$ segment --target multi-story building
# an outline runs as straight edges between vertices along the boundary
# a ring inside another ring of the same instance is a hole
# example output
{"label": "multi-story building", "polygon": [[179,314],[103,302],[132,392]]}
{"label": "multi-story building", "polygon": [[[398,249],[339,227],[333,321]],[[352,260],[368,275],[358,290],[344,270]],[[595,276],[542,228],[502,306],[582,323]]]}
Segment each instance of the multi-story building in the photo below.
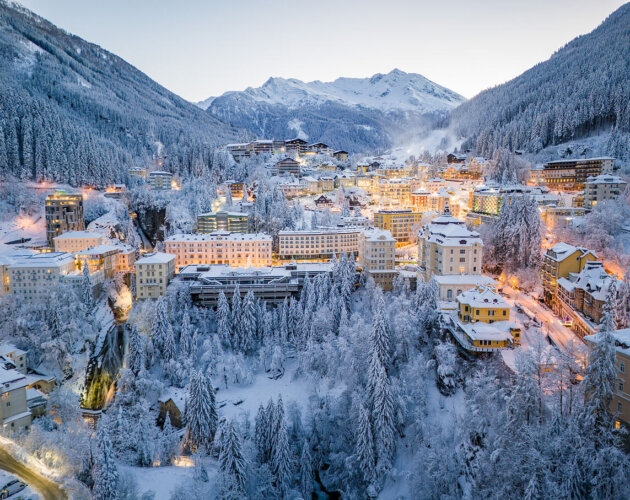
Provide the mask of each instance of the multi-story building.
{"label": "multi-story building", "polygon": [[65,278],[71,276],[76,270],[75,259],[73,255],[68,253],[49,252],[30,255],[20,259],[8,266],[10,286],[10,292],[23,300],[34,301],[39,300],[44,301],[49,299],[52,288],[63,282]]}
{"label": "multi-story building", "polygon": [[615,158],[610,157],[601,157],[597,158],[577,159],[567,159],[557,160],[549,162],[544,165],[543,176],[546,184],[550,189],[559,190],[580,190],[584,189],[587,179],[593,176],[599,176],[600,174],[610,172],[613,168]]}
{"label": "multi-story building", "polygon": [[436,193],[446,188],[446,183],[444,179],[436,177],[428,180],[425,182],[426,188],[430,193]]}
{"label": "multi-story building", "polygon": [[489,288],[481,286],[466,291],[457,297],[457,320],[451,319],[446,322],[448,329],[463,348],[473,353],[486,352],[508,348],[513,344],[520,344],[521,328],[515,323],[510,321],[510,306],[502,297]]}
{"label": "multi-story building", "polygon": [[113,245],[99,245],[74,253],[76,268],[82,270],[83,266],[87,263],[91,275],[101,270],[104,274],[105,278],[112,278],[116,270],[116,264],[117,254],[120,253],[120,248]]}
{"label": "multi-story building", "polygon": [[285,159],[278,161],[275,165],[273,169],[273,175],[289,175],[300,176],[300,163],[292,158],[285,158]]}
{"label": "multi-story building", "polygon": [[320,177],[318,180],[318,189],[322,192],[328,192],[334,190],[334,179],[333,177],[323,176],[325,177]]}
{"label": "multi-story building", "polygon": [[287,154],[302,155],[308,152],[308,147],[307,142],[299,138],[296,138],[285,141],[285,149]]}
{"label": "multi-story building", "polygon": [[232,180],[228,180],[230,181],[226,181],[226,189],[229,189],[233,200],[241,199],[243,196],[243,194],[247,187],[243,182],[239,182]]}
{"label": "multi-story building", "polygon": [[377,173],[384,178],[389,179],[396,179],[407,178],[411,176],[411,167],[404,166],[400,165],[382,165],[377,169]]}
{"label": "multi-story building", "polygon": [[55,252],[61,252],[74,253],[103,244],[105,239],[101,234],[88,231],[69,231],[53,238],[54,248]]}
{"label": "multi-story building", "polygon": [[309,188],[308,184],[303,182],[300,180],[295,179],[294,181],[286,183],[279,184],[278,187],[284,194],[285,198],[289,199],[297,197],[306,196],[310,195]]}
{"label": "multi-story building", "polygon": [[358,265],[370,274],[376,283],[380,285],[384,290],[391,290],[397,273],[395,270],[395,247],[396,241],[391,235],[389,231],[377,229],[364,230],[360,236]]}
{"label": "multi-story building", "polygon": [[228,144],[224,147],[231,153],[235,160],[238,161],[242,158],[250,157],[252,153],[252,149],[249,143],[234,143],[232,144]]}
{"label": "multi-story building", "polygon": [[212,213],[199,214],[197,218],[197,233],[211,233],[217,231],[226,231],[234,233],[247,233],[249,225],[248,223],[249,217],[248,213],[237,212],[220,211]]}
{"label": "multi-story building", "polygon": [[331,154],[332,150],[331,149],[327,144],[320,142],[316,143],[315,143],[308,146],[308,151],[312,153],[319,154]]}
{"label": "multi-story building", "polygon": [[378,187],[378,196],[383,199],[391,200],[399,202],[402,205],[407,205],[410,203],[411,187],[410,179],[406,178],[396,179],[386,178],[380,180]]}
{"label": "multi-story building", "polygon": [[598,204],[605,200],[618,198],[623,193],[627,185],[620,177],[608,174],[603,174],[593,177],[589,177],[586,181],[584,188],[584,207],[589,211]]}
{"label": "multi-story building", "polygon": [[578,247],[562,242],[546,250],[543,256],[543,260],[541,270],[545,300],[546,304],[551,306],[555,299],[557,288],[557,281],[561,278],[568,278],[571,273],[577,274],[583,270],[588,262],[596,260],[597,257],[595,253],[585,248]]}
{"label": "multi-story building", "polygon": [[134,265],[136,260],[137,253],[136,249],[129,245],[123,244],[117,244],[116,247],[119,251],[115,254],[114,265],[114,272],[126,272],[124,273],[130,272],[134,269]]}
{"label": "multi-story building", "polygon": [[146,173],[147,175],[146,169],[138,168],[130,168],[128,172],[130,178],[140,180],[144,182],[146,179]]}
{"label": "multi-story building", "polygon": [[26,257],[37,254],[35,251],[27,249],[11,249],[0,254],[0,296],[10,293],[10,279],[9,266],[21,260]]}
{"label": "multi-story building", "polygon": [[446,301],[452,301],[463,292],[481,285],[489,285],[493,283],[491,279],[481,275],[483,242],[478,232],[468,230],[464,222],[452,216],[447,207],[445,212],[423,227],[419,233],[418,240],[418,274],[425,282],[433,278],[437,282],[439,289],[439,299]]}
{"label": "multi-story building", "polygon": [[341,162],[347,162],[349,153],[347,151],[341,150],[337,150],[333,152],[333,157],[337,160]]}
{"label": "multi-story building", "polygon": [[352,187],[356,186],[357,179],[355,174],[348,170],[344,170],[334,176],[334,188],[343,187]]}
{"label": "multi-story building", "polygon": [[177,269],[186,265],[207,264],[227,264],[233,267],[259,267],[271,265],[272,249],[272,237],[265,234],[232,233],[221,231],[207,234],[178,234],[168,237],[165,241],[165,252],[175,256],[175,265]]}
{"label": "multi-story building", "polygon": [[356,227],[367,228],[369,222],[367,217],[359,216],[340,216],[338,227]]}
{"label": "multi-story building", "polygon": [[541,208],[541,218],[550,232],[559,229],[565,229],[570,227],[575,219],[575,218],[584,216],[586,212],[585,208],[559,206],[553,205],[548,205]]}
{"label": "multi-story building", "polygon": [[[630,380],[629,376],[630,372],[630,328],[626,328],[612,333],[615,345],[616,357],[617,380],[614,389],[614,394],[610,404],[609,411],[615,416],[616,420],[615,427],[620,428],[622,422],[627,428],[630,424]],[[601,335],[597,332],[596,334],[585,336],[584,339],[589,347],[592,348],[601,341]]]}
{"label": "multi-story building", "polygon": [[312,279],[322,274],[332,275],[333,263],[293,263],[285,266],[280,266],[257,268],[235,268],[225,265],[192,265],[184,267],[176,278],[188,285],[192,299],[196,304],[213,307],[217,305],[220,292],[224,293],[228,299],[232,298],[237,285],[242,298],[250,291],[253,292],[255,298],[268,303],[281,303],[286,299],[299,296],[301,290],[306,277]]}
{"label": "multi-story building", "polygon": [[382,210],[374,214],[374,227],[379,229],[388,230],[399,243],[409,242],[413,239],[412,235],[414,234],[413,229],[421,223],[423,214],[420,212],[414,212],[410,209],[404,209],[402,210]]}
{"label": "multi-story building", "polygon": [[2,385],[2,391],[0,397],[0,425],[7,431],[23,431],[29,429],[32,421],[32,414],[28,407],[27,400],[27,388],[29,384],[26,375],[16,369],[9,358],[0,357],[0,382]]}
{"label": "multi-story building", "polygon": [[83,196],[80,194],[72,194],[58,189],[54,194],[47,196],[45,203],[45,208],[47,239],[48,246],[53,248],[54,238],[68,231],[83,231],[85,227],[83,204]]}
{"label": "multi-story building", "polygon": [[175,274],[175,256],[167,253],[157,252],[146,254],[141,258],[136,261],[134,265],[136,273],[136,299],[158,298],[165,295],[168,284]]}
{"label": "multi-story building", "polygon": [[563,324],[573,329],[578,336],[582,337],[595,333],[602,318],[604,305],[608,294],[618,287],[619,280],[607,274],[602,263],[597,261],[588,261],[581,273],[571,273],[568,278],[561,278],[557,280],[557,290],[556,299],[553,304],[553,310],[560,317]]}
{"label": "multi-story building", "polygon": [[330,260],[333,256],[352,253],[357,257],[359,246],[359,239],[362,229],[349,227],[344,229],[338,228],[323,228],[316,230],[280,231],[278,235],[278,257],[283,260]]}
{"label": "multi-story building", "polygon": [[172,187],[173,174],[169,172],[163,171],[153,171],[149,173],[149,182],[152,189],[157,190],[170,190]]}

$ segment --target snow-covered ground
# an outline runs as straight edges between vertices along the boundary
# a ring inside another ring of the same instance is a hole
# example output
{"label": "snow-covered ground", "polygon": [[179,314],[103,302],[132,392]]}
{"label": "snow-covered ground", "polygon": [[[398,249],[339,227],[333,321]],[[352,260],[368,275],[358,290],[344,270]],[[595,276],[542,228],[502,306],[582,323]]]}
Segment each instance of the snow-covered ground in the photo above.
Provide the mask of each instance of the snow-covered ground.
{"label": "snow-covered ground", "polygon": [[[31,488],[27,485],[25,489],[7,498],[11,499],[15,499],[20,498],[32,500],[39,500],[41,497]],[[11,481],[20,479],[18,477],[5,471],[0,470],[0,489],[2,489],[5,485]]]}

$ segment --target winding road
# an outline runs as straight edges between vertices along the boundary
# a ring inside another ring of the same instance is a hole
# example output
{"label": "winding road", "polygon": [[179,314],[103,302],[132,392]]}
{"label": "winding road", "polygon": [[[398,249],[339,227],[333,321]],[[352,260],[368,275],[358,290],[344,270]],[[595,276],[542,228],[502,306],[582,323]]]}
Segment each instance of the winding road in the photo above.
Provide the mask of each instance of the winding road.
{"label": "winding road", "polygon": [[3,448],[0,446],[0,469],[4,470],[17,476],[30,487],[35,490],[44,500],[68,500],[67,495],[60,486],[37,473],[21,462],[17,460]]}

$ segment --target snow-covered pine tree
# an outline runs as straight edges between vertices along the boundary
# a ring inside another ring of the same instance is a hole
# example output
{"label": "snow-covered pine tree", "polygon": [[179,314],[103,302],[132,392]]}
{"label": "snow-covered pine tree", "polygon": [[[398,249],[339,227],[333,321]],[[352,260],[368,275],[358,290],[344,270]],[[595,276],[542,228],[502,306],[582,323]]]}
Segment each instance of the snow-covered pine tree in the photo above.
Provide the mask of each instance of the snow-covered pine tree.
{"label": "snow-covered pine tree", "polygon": [[212,443],[217,426],[216,411],[214,396],[210,394],[206,377],[200,372],[194,370],[191,377],[185,411],[186,433],[186,441],[189,448],[194,451],[201,447],[208,446]]}
{"label": "snow-covered pine tree", "polygon": [[240,318],[240,341],[239,350],[244,353],[250,352],[254,347],[256,332],[256,305],[254,295],[252,290],[249,290],[246,295],[243,301]]}
{"label": "snow-covered pine tree", "polygon": [[160,459],[162,465],[169,465],[173,458],[179,453],[180,440],[177,429],[173,428],[172,426],[169,412],[167,412],[163,426],[160,443]]}
{"label": "snow-covered pine tree", "polygon": [[242,342],[242,327],[241,323],[242,309],[242,300],[240,294],[240,289],[238,283],[237,283],[234,290],[231,303],[231,318],[232,340],[232,347],[235,349],[239,349]]}
{"label": "snow-covered pine tree", "polygon": [[89,313],[93,310],[94,306],[94,298],[90,273],[89,267],[86,259],[83,266],[82,292],[82,300]]}
{"label": "snow-covered pine tree", "polygon": [[158,297],[156,305],[156,314],[154,322],[153,322],[152,337],[153,344],[157,352],[162,352],[168,329],[170,323],[168,315],[166,300],[164,297]]}
{"label": "snow-covered pine tree", "polygon": [[376,466],[374,452],[374,443],[371,424],[368,412],[361,403],[358,410],[357,437],[355,448],[355,455],[358,462],[361,473],[366,484],[369,485],[373,483],[376,478]]}
{"label": "snow-covered pine tree", "polygon": [[390,365],[392,353],[392,347],[391,338],[387,326],[387,322],[385,316],[385,306],[383,294],[379,293],[376,301],[376,305],[372,321],[372,328],[369,340],[370,344],[370,351],[378,356],[379,360],[383,366],[387,369]]}
{"label": "snow-covered pine tree", "polygon": [[376,352],[373,352],[371,356],[370,370],[368,376],[368,396],[371,408],[372,423],[377,465],[377,475],[382,478],[391,466],[395,448],[395,413],[394,402],[389,377]]}
{"label": "snow-covered pine tree", "polygon": [[[224,423],[221,433],[219,456],[219,469],[222,475],[223,485],[228,491],[230,495],[238,492],[244,495],[245,491],[246,469],[246,465],[245,460],[242,454],[240,439],[233,423],[230,421]],[[235,487],[238,491],[233,491]]]}
{"label": "snow-covered pine tree", "polygon": [[145,356],[144,345],[136,324],[134,323],[131,328],[129,336],[128,368],[136,375],[145,367]]}
{"label": "snow-covered pine tree", "polygon": [[168,362],[176,358],[176,348],[174,334],[173,329],[170,322],[167,325],[166,334],[164,338],[163,352],[162,353],[164,362]]}
{"label": "snow-covered pine tree", "polygon": [[94,466],[92,471],[94,484],[92,492],[93,496],[96,500],[116,500],[118,497],[118,488],[119,476],[117,467],[115,461],[115,455],[113,451],[108,429],[105,424],[100,424],[96,434],[96,452],[94,455]]}
{"label": "snow-covered pine tree", "polygon": [[276,433],[274,437],[274,443],[271,460],[272,470],[275,486],[282,496],[291,485],[292,470],[293,466],[292,461],[285,418],[283,412],[281,414],[278,409],[283,407],[281,398],[276,407],[276,419],[275,426]]}
{"label": "snow-covered pine tree", "polygon": [[614,330],[614,306],[612,294],[608,293],[603,309],[603,314],[597,335],[597,341],[589,356],[589,363],[583,381],[585,399],[583,421],[585,428],[591,430],[597,438],[610,430],[610,403],[614,395],[617,380],[616,351],[615,342],[612,334]]}
{"label": "snow-covered pine tree", "polygon": [[230,308],[226,297],[222,289],[219,294],[216,314],[217,326],[217,333],[223,343],[226,347],[232,347],[231,317]]}
{"label": "snow-covered pine tree", "polygon": [[259,464],[263,464],[269,460],[269,448],[270,439],[269,435],[270,427],[269,416],[266,410],[261,403],[258,409],[255,421],[254,442],[257,453],[256,457]]}
{"label": "snow-covered pine tree", "polygon": [[182,324],[180,329],[179,346],[179,354],[181,358],[187,358],[190,356],[192,340],[192,328],[190,324],[190,316],[187,310],[183,314]]}
{"label": "snow-covered pine tree", "polygon": [[228,209],[232,207],[233,206],[233,202],[232,195],[230,187],[227,187],[226,189],[225,204],[225,208]]}
{"label": "snow-covered pine tree", "polygon": [[310,452],[310,447],[309,442],[305,439],[302,445],[299,468],[299,489],[304,499],[312,498],[314,476],[313,471],[313,461]]}
{"label": "snow-covered pine tree", "polygon": [[144,412],[137,421],[137,430],[136,434],[137,440],[136,446],[137,452],[137,465],[144,467],[152,466],[156,454],[155,443],[155,422],[150,416],[150,412]]}

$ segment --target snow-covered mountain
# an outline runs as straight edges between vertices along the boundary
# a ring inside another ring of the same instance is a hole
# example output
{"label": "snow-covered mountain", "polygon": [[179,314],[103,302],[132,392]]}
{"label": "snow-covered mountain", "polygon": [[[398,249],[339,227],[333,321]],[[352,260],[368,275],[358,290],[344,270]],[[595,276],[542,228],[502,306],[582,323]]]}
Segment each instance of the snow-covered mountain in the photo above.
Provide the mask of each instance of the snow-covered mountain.
{"label": "snow-covered mountain", "polygon": [[339,78],[332,82],[315,81],[306,83],[296,79],[270,78],[260,87],[228,92],[219,97],[209,98],[197,104],[214,116],[232,125],[246,129],[255,137],[287,138],[298,134],[308,140],[319,140],[330,143],[334,147],[355,151],[383,148],[393,146],[402,134],[415,133],[424,130],[465,100],[462,96],[429,80],[421,75],[395,69],[387,74],[376,74],[369,78]]}

